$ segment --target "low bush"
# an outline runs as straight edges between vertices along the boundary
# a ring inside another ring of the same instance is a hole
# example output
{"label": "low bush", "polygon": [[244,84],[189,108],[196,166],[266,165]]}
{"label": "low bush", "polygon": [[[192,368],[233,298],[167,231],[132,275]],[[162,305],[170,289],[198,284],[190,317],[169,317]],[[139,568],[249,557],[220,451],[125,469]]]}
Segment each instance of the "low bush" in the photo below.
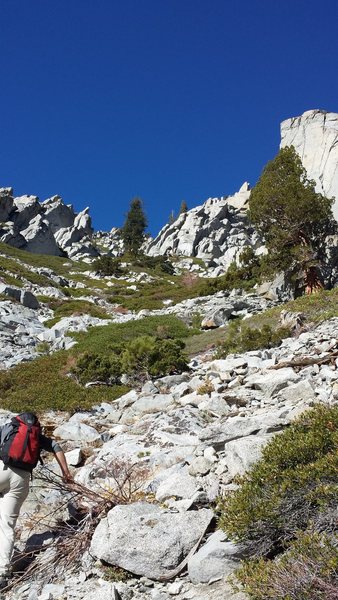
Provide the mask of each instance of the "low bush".
{"label": "low bush", "polygon": [[121,362],[120,357],[116,354],[112,353],[108,355],[86,352],[78,358],[76,365],[71,371],[80,383],[84,384],[92,381],[110,384],[118,383],[122,373],[121,368]]}
{"label": "low bush", "polygon": [[54,311],[54,317],[45,323],[46,326],[51,327],[57,323],[61,318],[70,316],[89,315],[96,318],[105,319],[110,317],[104,309],[91,302],[84,300],[75,300],[66,301],[54,300],[50,301],[49,305]]}
{"label": "low bush", "polygon": [[171,275],[173,274],[175,270],[172,264],[167,257],[162,255],[154,256],[148,256],[144,254],[140,253],[137,257],[132,256],[130,257],[132,265],[156,271],[160,273],[165,273]]}
{"label": "low bush", "polygon": [[236,573],[237,579],[248,594],[256,600],[338,600],[338,549],[336,539],[330,535],[320,533],[309,530],[305,532],[298,532],[295,539],[284,554],[276,560],[268,560],[260,559],[244,562]]}
{"label": "low bush", "polygon": [[290,330],[285,327],[272,328],[269,324],[265,323],[260,327],[251,327],[249,321],[243,321],[238,319],[229,323],[224,341],[220,345],[218,351],[218,357],[222,358],[230,353],[234,353],[245,352],[262,348],[270,348],[280,345],[282,339],[290,336]]}
{"label": "low bush", "polygon": [[299,530],[306,530],[311,523],[314,528],[317,524],[322,531],[330,531],[330,522],[326,523],[322,513],[336,507],[338,488],[338,407],[328,408],[320,405],[305,413],[285,431],[273,438],[263,451],[262,459],[243,477],[239,480],[240,488],[225,496],[220,505],[220,526],[231,536],[245,545],[250,552],[257,556],[272,557],[283,551],[296,536]]}
{"label": "low bush", "polygon": [[83,384],[93,380],[107,384],[118,383],[123,372],[137,381],[142,381],[152,376],[157,377],[189,370],[182,351],[184,344],[181,340],[161,339],[150,336],[140,336],[116,347],[111,347],[110,353],[86,353],[80,356],[72,370],[78,381]]}
{"label": "low bush", "polygon": [[93,263],[93,270],[103,276],[117,276],[123,273],[121,266],[120,260],[106,254],[105,254],[97,258]]}

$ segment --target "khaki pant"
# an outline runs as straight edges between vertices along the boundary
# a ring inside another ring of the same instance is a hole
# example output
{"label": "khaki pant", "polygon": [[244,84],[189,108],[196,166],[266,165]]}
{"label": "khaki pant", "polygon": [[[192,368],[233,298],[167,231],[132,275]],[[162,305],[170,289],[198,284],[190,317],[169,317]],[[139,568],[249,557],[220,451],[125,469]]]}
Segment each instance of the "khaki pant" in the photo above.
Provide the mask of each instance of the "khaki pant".
{"label": "khaki pant", "polygon": [[30,472],[10,467],[4,470],[2,461],[0,459],[0,576],[6,576],[10,570],[10,563],[14,545],[15,533],[15,526],[22,505],[28,494],[29,490]]}

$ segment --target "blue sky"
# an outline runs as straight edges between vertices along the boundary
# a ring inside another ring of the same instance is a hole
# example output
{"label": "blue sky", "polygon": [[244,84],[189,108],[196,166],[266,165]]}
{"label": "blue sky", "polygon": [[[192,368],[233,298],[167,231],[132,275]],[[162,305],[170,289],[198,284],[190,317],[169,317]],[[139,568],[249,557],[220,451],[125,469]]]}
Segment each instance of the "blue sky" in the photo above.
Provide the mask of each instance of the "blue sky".
{"label": "blue sky", "polygon": [[338,1],[331,0],[198,0],[0,0],[1,35],[0,40],[0,186],[13,186],[16,194],[36,194],[41,200],[58,193],[78,211],[89,205],[95,229],[105,229],[122,225],[131,200],[136,194],[143,199],[150,230],[154,235],[166,223],[172,210],[177,212],[183,198],[191,209],[211,196],[231,195],[247,179],[253,186],[266,163],[277,153],[280,139],[279,125],[282,120],[316,107],[338,113],[338,51],[337,44]]}

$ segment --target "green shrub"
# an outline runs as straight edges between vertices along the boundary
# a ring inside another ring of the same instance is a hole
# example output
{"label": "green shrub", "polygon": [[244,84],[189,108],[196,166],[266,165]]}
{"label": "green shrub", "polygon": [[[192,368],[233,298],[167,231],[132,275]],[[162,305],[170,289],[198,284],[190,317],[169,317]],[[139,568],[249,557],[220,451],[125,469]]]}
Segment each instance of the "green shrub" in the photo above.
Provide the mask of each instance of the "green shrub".
{"label": "green shrub", "polygon": [[76,376],[81,384],[84,384],[90,381],[96,381],[104,383],[117,383],[122,373],[121,370],[121,361],[117,354],[112,353],[108,355],[95,353],[91,353],[87,352],[79,357],[77,361],[76,366],[72,369],[72,373]]}
{"label": "green shrub", "polygon": [[184,371],[188,369],[184,355],[181,353],[184,346],[183,342],[179,340],[159,339],[149,336],[143,336],[130,341],[123,352],[121,361],[122,371],[139,379],[146,378],[150,376],[159,377],[165,375]]}
{"label": "green shrub", "polygon": [[150,336],[141,336],[129,342],[122,355],[121,359],[123,372],[130,374],[137,374],[139,378],[143,376],[145,377],[149,376],[150,361],[150,357],[155,347],[156,341],[154,337]]}
{"label": "green shrub", "polygon": [[245,352],[262,348],[270,348],[280,345],[283,338],[290,336],[290,330],[284,327],[274,328],[265,323],[259,328],[250,326],[250,322],[244,321],[238,319],[229,323],[227,330],[225,339],[219,347],[218,352],[218,357],[222,357],[226,356],[230,353],[236,353]]}
{"label": "green shrub", "polygon": [[169,374],[180,373],[188,370],[188,366],[186,360],[186,358],[182,352],[184,348],[184,344],[181,340],[161,339],[156,341],[156,343],[150,357],[150,367],[149,372],[151,376],[160,377]]}
{"label": "green shrub", "polygon": [[54,311],[54,317],[45,323],[46,326],[51,327],[57,323],[61,318],[71,316],[77,316],[85,314],[94,317],[102,319],[108,319],[109,316],[104,309],[91,302],[84,300],[71,300],[67,301],[53,300],[48,304]]}
{"label": "green shrub", "polygon": [[171,275],[173,274],[175,269],[172,264],[167,257],[162,255],[156,256],[148,256],[144,254],[140,253],[137,257],[131,257],[132,265],[153,270],[161,273],[165,273]]}
{"label": "green shrub", "polygon": [[112,257],[106,254],[96,259],[93,264],[93,270],[97,272],[103,276],[116,276],[121,275],[123,271],[121,267],[120,260]]}
{"label": "green shrub", "polygon": [[320,405],[305,413],[285,431],[276,437],[264,448],[262,458],[240,481],[240,488],[225,496],[220,505],[220,525],[229,535],[245,544],[249,550],[257,556],[270,556],[280,552],[294,538],[299,530],[305,530],[311,522],[313,525],[322,520],[322,513],[336,506],[338,489],[338,407],[328,408]]}
{"label": "green shrub", "polygon": [[319,533],[310,530],[304,533],[298,532],[295,539],[284,554],[276,560],[270,560],[258,559],[244,562],[236,573],[236,577],[247,593],[256,600],[337,600],[338,578],[338,550],[336,540],[330,535]]}

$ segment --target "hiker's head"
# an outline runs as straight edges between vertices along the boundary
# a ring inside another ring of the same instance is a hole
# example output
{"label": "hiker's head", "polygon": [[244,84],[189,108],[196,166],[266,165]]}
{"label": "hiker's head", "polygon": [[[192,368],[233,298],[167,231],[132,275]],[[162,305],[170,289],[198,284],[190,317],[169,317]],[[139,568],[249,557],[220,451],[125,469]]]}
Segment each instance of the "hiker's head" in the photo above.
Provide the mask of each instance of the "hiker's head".
{"label": "hiker's head", "polygon": [[33,425],[38,422],[38,418],[36,414],[32,412],[24,412],[19,415],[19,416],[24,418],[22,419],[29,425]]}

